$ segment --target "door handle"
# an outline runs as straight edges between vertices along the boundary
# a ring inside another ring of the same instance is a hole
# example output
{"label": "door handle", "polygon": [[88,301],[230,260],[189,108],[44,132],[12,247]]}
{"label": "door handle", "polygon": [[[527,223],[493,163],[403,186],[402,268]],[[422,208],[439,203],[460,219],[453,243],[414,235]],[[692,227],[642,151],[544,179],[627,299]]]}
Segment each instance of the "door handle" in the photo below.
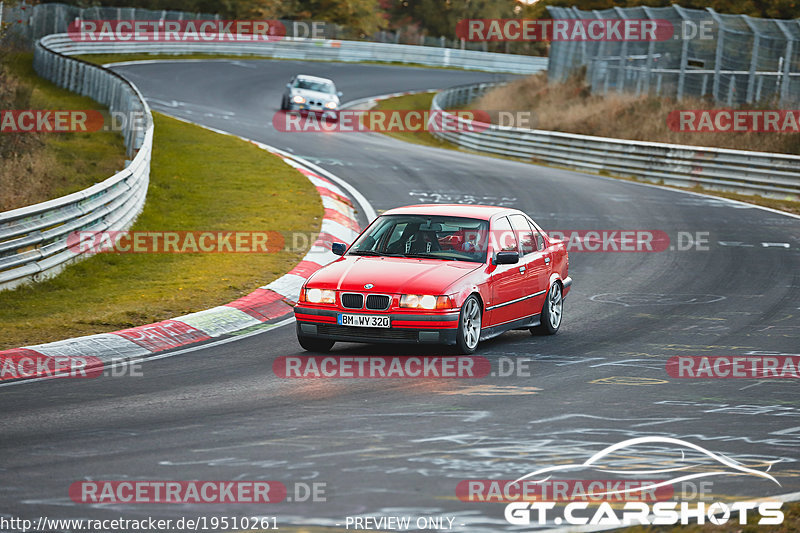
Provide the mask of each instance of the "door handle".
{"label": "door handle", "polygon": [[526,269],[526,267],[524,266],[520,266],[519,268],[519,272],[522,273],[524,273]]}
{"label": "door handle", "polygon": [[550,263],[550,259],[549,257],[545,257],[544,260],[545,264],[549,264]]}

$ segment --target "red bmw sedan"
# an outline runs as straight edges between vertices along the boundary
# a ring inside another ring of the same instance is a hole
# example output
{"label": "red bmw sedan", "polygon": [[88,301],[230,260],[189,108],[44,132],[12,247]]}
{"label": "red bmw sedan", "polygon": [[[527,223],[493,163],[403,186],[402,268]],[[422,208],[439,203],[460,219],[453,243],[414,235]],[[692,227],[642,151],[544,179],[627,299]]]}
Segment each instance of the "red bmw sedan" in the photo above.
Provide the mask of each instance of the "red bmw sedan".
{"label": "red bmw sedan", "polygon": [[473,353],[479,342],[512,329],[528,329],[535,334],[554,335],[561,326],[564,300],[573,282],[568,275],[568,256],[564,243],[548,237],[535,222],[519,210],[488,206],[431,204],[401,207],[386,212],[372,222],[348,249],[343,243],[333,243],[333,252],[342,257],[313,274],[302,287],[298,304],[294,309],[299,343],[306,351],[327,352],[336,342],[435,343],[457,345],[460,353]]}

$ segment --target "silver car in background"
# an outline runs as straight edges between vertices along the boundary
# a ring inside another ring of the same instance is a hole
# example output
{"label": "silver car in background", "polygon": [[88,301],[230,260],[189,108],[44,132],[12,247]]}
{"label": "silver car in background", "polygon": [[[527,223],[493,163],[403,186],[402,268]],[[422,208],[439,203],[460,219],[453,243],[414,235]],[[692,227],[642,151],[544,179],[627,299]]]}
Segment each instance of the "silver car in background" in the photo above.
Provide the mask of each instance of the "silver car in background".
{"label": "silver car in background", "polygon": [[329,79],[306,75],[295,75],[287,85],[281,101],[281,110],[288,111],[303,111],[328,114],[335,114],[339,107],[342,93],[337,90],[333,81]]}

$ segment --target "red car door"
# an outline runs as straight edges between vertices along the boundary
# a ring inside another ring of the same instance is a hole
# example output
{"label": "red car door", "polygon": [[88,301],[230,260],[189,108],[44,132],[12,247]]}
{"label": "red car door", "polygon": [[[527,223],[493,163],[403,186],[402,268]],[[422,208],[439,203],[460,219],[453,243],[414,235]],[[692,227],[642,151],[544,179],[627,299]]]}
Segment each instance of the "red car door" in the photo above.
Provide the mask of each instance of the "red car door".
{"label": "red car door", "polygon": [[[524,317],[526,312],[526,303],[524,299],[519,299],[525,294],[526,276],[527,269],[524,263],[521,261],[516,264],[504,265],[490,265],[489,269],[492,300],[485,304],[489,313],[487,325],[498,325]],[[519,251],[516,236],[507,217],[502,217],[493,221],[490,236],[494,251]]]}
{"label": "red car door", "polygon": [[509,218],[519,243],[521,257],[520,262],[525,268],[524,288],[519,297],[525,296],[529,299],[525,303],[524,317],[540,313],[546,296],[547,286],[549,279],[549,259],[544,248],[542,239],[537,239],[538,232],[523,215],[511,215]]}

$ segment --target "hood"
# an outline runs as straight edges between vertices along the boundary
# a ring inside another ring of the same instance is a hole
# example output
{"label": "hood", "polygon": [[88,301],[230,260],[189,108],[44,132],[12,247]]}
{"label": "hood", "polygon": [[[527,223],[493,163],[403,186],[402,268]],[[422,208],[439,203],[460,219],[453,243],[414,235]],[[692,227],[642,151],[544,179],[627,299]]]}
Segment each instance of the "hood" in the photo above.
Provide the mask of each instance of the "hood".
{"label": "hood", "polygon": [[[457,261],[380,257],[364,257],[346,256],[316,272],[310,279],[308,286],[347,291],[395,294],[401,293],[442,295],[456,281],[484,265],[480,263]],[[366,290],[363,285],[373,283],[373,288]]]}
{"label": "hood", "polygon": [[299,95],[309,100],[322,101],[322,102],[335,101],[338,105],[339,101],[338,95],[330,93],[297,88],[292,88],[290,91],[290,96]]}

